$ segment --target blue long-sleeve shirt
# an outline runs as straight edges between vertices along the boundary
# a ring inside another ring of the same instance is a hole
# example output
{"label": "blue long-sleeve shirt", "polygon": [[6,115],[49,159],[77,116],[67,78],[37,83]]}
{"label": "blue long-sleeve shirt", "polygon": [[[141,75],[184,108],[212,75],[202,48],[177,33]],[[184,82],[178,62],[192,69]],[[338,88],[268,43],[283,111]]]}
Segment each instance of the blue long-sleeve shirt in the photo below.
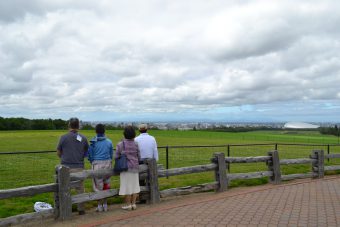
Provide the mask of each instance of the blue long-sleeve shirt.
{"label": "blue long-sleeve shirt", "polygon": [[104,136],[95,136],[97,137],[93,137],[90,141],[90,144],[88,152],[88,159],[90,162],[91,163],[96,160],[112,160],[113,154],[113,146],[112,141]]}

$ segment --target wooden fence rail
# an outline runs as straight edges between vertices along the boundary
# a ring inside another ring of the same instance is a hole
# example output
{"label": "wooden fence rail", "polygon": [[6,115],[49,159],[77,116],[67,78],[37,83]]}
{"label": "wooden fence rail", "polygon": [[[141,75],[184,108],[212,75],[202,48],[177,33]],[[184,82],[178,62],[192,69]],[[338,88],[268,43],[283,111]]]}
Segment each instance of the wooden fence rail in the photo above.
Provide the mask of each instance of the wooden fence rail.
{"label": "wooden fence rail", "polygon": [[282,178],[280,179],[285,180],[289,180],[298,179],[309,178],[317,176],[314,173],[310,172],[309,173],[293,174],[286,175],[282,175]]}
{"label": "wooden fence rail", "polygon": [[35,186],[31,186],[19,188],[4,190],[0,190],[0,199],[3,199],[15,197],[33,196],[35,195],[49,192],[53,192],[57,191],[57,186],[56,182],[51,184],[39,185]]}
{"label": "wooden fence rail", "polygon": [[175,168],[166,170],[162,170],[158,171],[158,177],[165,177],[179,175],[194,173],[196,173],[208,171],[212,171],[216,169],[217,165],[217,164],[212,163],[214,164],[200,165],[188,167]]}
{"label": "wooden fence rail", "polygon": [[334,166],[325,166],[324,169],[326,171],[333,171],[340,170],[340,165],[336,165]]}
{"label": "wooden fence rail", "polygon": [[218,188],[218,184],[219,184],[216,180],[216,182],[207,183],[194,186],[190,186],[177,188],[173,188],[160,191],[160,194],[161,198],[164,198],[172,196],[185,195],[193,193],[211,191],[211,190],[215,190]]}
{"label": "wooden fence rail", "polygon": [[[319,178],[323,177],[325,171],[340,170],[340,165],[334,166],[324,166],[324,159],[336,158],[340,158],[340,154],[324,154],[324,150],[313,150],[309,158],[291,159],[284,159],[280,160],[278,150],[268,152],[268,156],[248,157],[225,157],[224,153],[214,153],[210,164],[185,167],[164,170],[159,167],[154,159],[146,160],[145,164],[139,165],[139,171],[140,179],[145,179],[147,186],[141,186],[141,191],[147,194],[148,203],[159,203],[161,198],[198,192],[211,191],[221,192],[227,190],[229,185],[230,181],[241,179],[250,179],[268,177],[271,183],[278,184],[283,180],[288,180],[300,178]],[[55,193],[55,200],[54,209],[43,212],[17,215],[12,217],[0,219],[0,226],[8,226],[25,222],[32,220],[41,219],[54,216],[56,219],[63,220],[70,218],[72,210],[72,204],[77,204],[116,196],[120,193],[118,189],[113,189],[97,192],[71,195],[70,191],[81,181],[88,178],[118,175],[111,170],[87,170],[77,173],[70,173],[69,167],[61,166],[56,166],[56,182],[52,184],[25,187],[7,190],[0,190],[0,199],[4,199],[16,197],[31,196],[38,194],[50,192]],[[158,179],[164,177],[196,173],[207,172],[210,171],[214,172],[214,181],[198,185],[167,189],[160,191],[158,184]],[[240,173],[228,174],[228,167],[230,164],[245,163],[256,163],[264,162],[269,170],[249,173]],[[281,176],[281,165],[293,165],[305,164],[311,164],[311,168],[312,172],[284,175]]]}
{"label": "wooden fence rail", "polygon": [[258,156],[256,157],[231,157],[225,158],[225,161],[228,163],[250,163],[261,162],[265,162],[271,159],[271,157],[269,156]]}
{"label": "wooden fence rail", "polygon": [[328,158],[326,159],[331,158],[340,158],[340,154],[329,154],[325,155],[325,158]]}
{"label": "wooden fence rail", "polygon": [[302,158],[300,159],[286,159],[280,160],[280,165],[284,165],[297,164],[310,164],[314,162],[315,162],[315,160],[308,158]]}
{"label": "wooden fence rail", "polygon": [[271,171],[258,171],[260,172],[245,173],[241,173],[229,174],[228,176],[228,180],[232,180],[247,179],[254,179],[258,178],[267,177],[273,176],[273,172]]}
{"label": "wooden fence rail", "polygon": [[50,209],[52,210],[43,211],[43,212],[30,213],[22,214],[6,218],[0,219],[0,226],[3,227],[11,226],[25,223],[35,221],[40,221],[43,223],[42,221],[47,218],[53,218],[54,216],[54,209]]}

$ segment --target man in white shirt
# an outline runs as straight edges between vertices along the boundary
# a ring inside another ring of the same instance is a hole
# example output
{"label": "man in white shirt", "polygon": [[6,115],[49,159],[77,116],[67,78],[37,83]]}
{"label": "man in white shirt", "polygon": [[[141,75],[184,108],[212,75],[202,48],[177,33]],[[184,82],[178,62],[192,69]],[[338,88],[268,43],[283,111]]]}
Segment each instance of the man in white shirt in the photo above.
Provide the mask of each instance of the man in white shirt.
{"label": "man in white shirt", "polygon": [[[144,163],[144,160],[150,158],[154,158],[157,162],[159,158],[158,155],[157,144],[155,138],[147,133],[147,126],[146,124],[142,124],[138,126],[140,133],[140,135],[135,138],[135,141],[138,145],[139,150],[141,159],[140,164]],[[146,203],[145,195],[144,195],[141,191],[139,199],[139,203]],[[140,180],[139,184],[141,185],[139,186],[143,186],[147,185],[145,180]]]}
{"label": "man in white shirt", "polygon": [[147,126],[146,124],[143,124],[139,125],[139,130],[141,134],[137,137],[136,136],[135,141],[138,145],[138,146],[140,153],[141,161],[142,161],[148,158],[152,158],[156,159],[157,162],[159,158],[158,156],[158,152],[157,145],[155,138],[147,133]]}

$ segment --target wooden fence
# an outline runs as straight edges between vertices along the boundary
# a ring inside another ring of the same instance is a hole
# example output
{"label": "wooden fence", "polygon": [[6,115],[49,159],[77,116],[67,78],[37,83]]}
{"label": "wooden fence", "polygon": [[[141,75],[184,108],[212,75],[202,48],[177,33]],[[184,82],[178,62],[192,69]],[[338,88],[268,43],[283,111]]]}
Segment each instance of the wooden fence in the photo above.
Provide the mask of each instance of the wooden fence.
{"label": "wooden fence", "polygon": [[[147,195],[146,197],[149,204],[159,203],[161,198],[167,197],[214,190],[217,192],[222,192],[228,190],[229,183],[234,180],[241,179],[250,179],[268,177],[271,183],[278,184],[283,180],[287,180],[310,177],[315,178],[322,178],[324,175],[324,171],[335,170],[340,170],[340,165],[336,166],[324,166],[324,159],[340,158],[340,154],[330,154],[324,155],[324,150],[313,150],[309,158],[293,159],[279,159],[279,152],[275,150],[268,152],[268,156],[248,157],[225,157],[225,153],[215,153],[211,159],[210,164],[170,169],[158,169],[155,159],[149,159],[143,164],[139,166],[139,177],[146,180],[146,186],[141,186],[141,192]],[[60,165],[56,167],[56,182],[52,184],[25,187],[7,190],[0,190],[0,199],[4,199],[16,197],[31,196],[42,193],[53,192],[55,196],[54,208],[48,211],[18,215],[6,218],[0,219],[0,226],[8,226],[34,220],[40,220],[53,217],[59,220],[65,220],[70,218],[72,213],[72,204],[82,203],[110,197],[117,196],[119,191],[118,189],[113,189],[97,192],[71,195],[71,189],[75,187],[82,181],[88,178],[117,175],[111,170],[87,170],[77,173],[70,173],[69,168]],[[215,181],[199,185],[168,189],[159,191],[158,182],[159,178],[164,177],[195,173],[205,172],[208,171],[214,171]],[[226,171],[231,163],[255,163],[258,162],[265,162],[269,170],[249,173],[238,173],[230,174]],[[280,165],[291,165],[295,164],[311,164],[311,172],[299,174],[281,175]]]}

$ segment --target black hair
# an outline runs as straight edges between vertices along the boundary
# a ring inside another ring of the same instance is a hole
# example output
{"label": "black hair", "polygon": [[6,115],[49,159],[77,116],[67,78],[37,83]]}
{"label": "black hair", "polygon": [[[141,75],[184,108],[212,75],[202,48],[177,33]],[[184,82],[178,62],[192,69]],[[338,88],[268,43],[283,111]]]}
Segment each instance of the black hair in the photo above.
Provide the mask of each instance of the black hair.
{"label": "black hair", "polygon": [[69,128],[74,129],[79,129],[79,124],[80,126],[79,121],[79,119],[74,117],[75,118],[70,118],[69,121]]}
{"label": "black hair", "polygon": [[125,139],[131,139],[135,138],[136,135],[135,130],[132,126],[127,126],[124,128],[124,132],[123,132]]}
{"label": "black hair", "polygon": [[97,134],[104,134],[105,132],[105,125],[101,124],[97,124],[95,128]]}

